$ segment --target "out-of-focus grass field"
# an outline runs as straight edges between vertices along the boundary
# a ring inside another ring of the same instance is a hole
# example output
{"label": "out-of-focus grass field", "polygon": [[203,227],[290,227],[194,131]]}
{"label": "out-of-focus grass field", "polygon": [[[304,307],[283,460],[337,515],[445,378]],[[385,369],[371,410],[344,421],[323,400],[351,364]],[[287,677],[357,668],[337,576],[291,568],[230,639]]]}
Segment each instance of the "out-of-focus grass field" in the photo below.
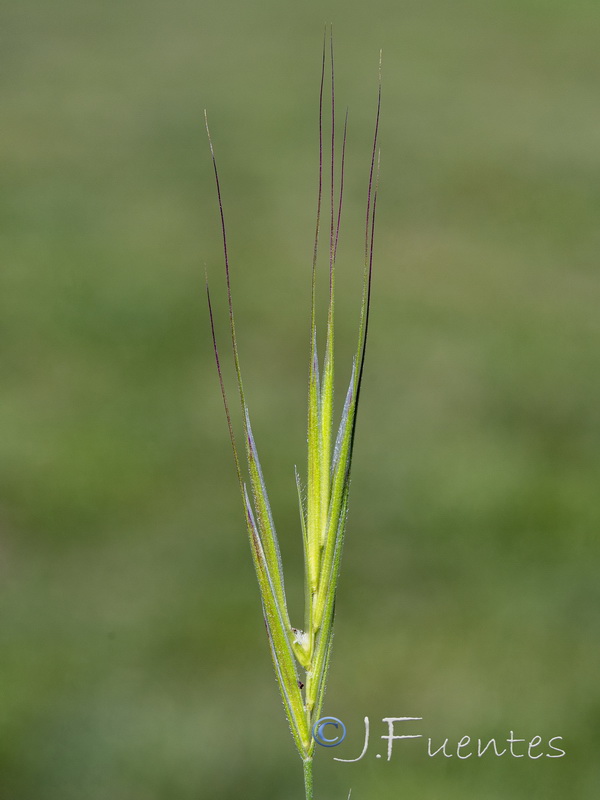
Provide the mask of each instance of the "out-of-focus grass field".
{"label": "out-of-focus grass field", "polygon": [[[211,351],[204,293],[205,266],[215,289],[220,336],[226,334],[218,216],[202,111],[207,107],[218,155],[229,229],[242,358],[254,425],[278,523],[292,603],[300,610],[300,540],[292,465],[303,469],[310,265],[316,193],[316,118],[322,25],[335,22],[339,109],[350,106],[346,217],[340,253],[340,379],[346,381],[358,304],[362,221],[380,47],[385,51],[381,186],[372,321],[326,712],[346,721],[349,740],[337,750],[317,752],[316,798],[364,800],[594,799],[600,794],[600,451],[600,48],[600,6],[587,0],[373,1],[360,7],[338,2],[280,2],[7,0],[1,11],[0,501],[0,800],[165,800],[301,798],[301,768],[287,730],[270,664]],[[564,737],[562,759],[427,757],[425,740],[396,742],[392,762],[374,758],[386,716],[423,716],[419,731],[439,745],[446,738]],[[372,746],[362,762],[341,764],[360,752],[364,715],[371,718]]]}

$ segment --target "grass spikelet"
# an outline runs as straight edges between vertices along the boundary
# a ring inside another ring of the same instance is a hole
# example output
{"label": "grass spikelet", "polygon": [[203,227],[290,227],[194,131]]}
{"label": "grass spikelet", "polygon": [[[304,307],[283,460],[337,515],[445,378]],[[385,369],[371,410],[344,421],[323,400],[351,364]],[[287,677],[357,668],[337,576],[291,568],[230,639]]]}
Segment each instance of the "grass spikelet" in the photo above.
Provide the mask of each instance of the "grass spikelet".
{"label": "grass spikelet", "polygon": [[[287,606],[279,544],[246,402],[239,357],[232,294],[228,243],[219,176],[207,119],[206,126],[215,178],[222,237],[230,339],[242,417],[245,470],[234,431],[215,332],[214,318],[208,281],[206,287],[213,349],[253,560],[259,587],[267,633],[274,667],[290,728],[304,766],[305,800],[312,800],[312,763],[315,743],[311,732],[323,706],[332,641],[335,603],[346,522],[350,476],[359,399],[364,368],[370,309],[379,162],[378,144],[381,97],[381,63],[376,116],[367,187],[363,281],[357,344],[341,417],[334,439],[334,368],[335,270],[342,215],[348,117],[345,113],[339,162],[339,181],[336,177],[337,156],[333,38],[331,28],[324,37],[319,98],[319,158],[317,208],[312,263],[307,432],[307,472],[305,490],[299,473],[295,470],[303,541],[305,584],[305,618],[302,630],[292,625]],[[316,281],[322,232],[324,182],[328,183],[327,259],[329,272],[329,291],[324,354],[322,365],[317,354]],[[327,177],[324,166],[324,114],[326,93],[329,98],[330,130]]]}

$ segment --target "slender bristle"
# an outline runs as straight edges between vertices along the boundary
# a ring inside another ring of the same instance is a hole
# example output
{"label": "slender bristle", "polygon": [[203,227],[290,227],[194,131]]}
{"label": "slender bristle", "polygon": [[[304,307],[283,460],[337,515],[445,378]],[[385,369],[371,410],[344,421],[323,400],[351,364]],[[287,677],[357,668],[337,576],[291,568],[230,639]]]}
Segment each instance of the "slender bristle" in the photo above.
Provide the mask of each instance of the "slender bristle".
{"label": "slender bristle", "polygon": [[210,148],[215,180],[219,210],[225,271],[229,319],[231,341],[234,359],[234,363],[236,374],[241,405],[245,407],[245,401],[238,350],[235,320],[233,306],[231,284],[229,255],[227,231],[223,206],[218,168],[213,144],[208,122],[208,118],[206,109],[204,113],[205,119],[205,125]]}
{"label": "slender bristle", "polygon": [[211,332],[214,354],[218,375],[221,393],[225,411],[228,429],[234,457],[237,475],[240,485],[243,486],[243,481],[240,462],[232,423],[228,400],[224,383],[216,337],[213,311],[208,281],[206,278],[206,290]]}
{"label": "slender bristle", "polygon": [[314,333],[316,322],[316,272],[318,253],[318,245],[319,239],[323,184],[323,113],[324,91],[326,59],[326,38],[327,32],[325,28],[323,42],[319,99],[318,123],[319,155],[317,204],[315,234],[313,250],[312,271],[311,312],[311,329]]}
{"label": "slender bristle", "polygon": [[335,147],[336,140],[335,127],[335,78],[334,61],[333,38],[333,27],[331,24],[330,29],[330,66],[331,88],[331,147],[330,170],[330,235],[329,258],[330,280],[330,303],[333,297],[334,287],[333,283],[334,263],[335,237]]}
{"label": "slender bristle", "polygon": [[337,217],[336,230],[333,254],[333,260],[335,266],[340,229],[344,188],[345,168],[346,146],[347,138],[348,116],[349,114],[348,109],[346,109],[342,139],[342,149],[340,171],[340,180]]}
{"label": "slender bristle", "polygon": [[361,359],[359,374],[359,389],[362,377],[365,355],[371,299],[375,225],[376,209],[379,175],[379,150],[378,146],[381,100],[381,52],[380,55],[380,68],[377,105],[368,185],[367,200],[367,211],[365,229],[365,257],[366,291],[363,299],[364,305],[364,315],[361,325],[362,330]]}

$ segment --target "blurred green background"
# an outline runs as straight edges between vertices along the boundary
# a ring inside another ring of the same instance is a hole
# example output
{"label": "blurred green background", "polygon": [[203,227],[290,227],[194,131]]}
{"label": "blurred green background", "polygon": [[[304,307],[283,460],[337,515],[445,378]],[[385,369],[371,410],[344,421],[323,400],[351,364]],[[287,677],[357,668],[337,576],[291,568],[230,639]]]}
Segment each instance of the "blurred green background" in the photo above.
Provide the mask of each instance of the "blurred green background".
{"label": "blurred green background", "polygon": [[[292,465],[303,470],[310,264],[316,193],[318,81],[323,24],[335,22],[339,109],[350,106],[346,217],[340,248],[340,380],[346,381],[355,328],[361,263],[361,232],[380,47],[384,52],[381,185],[371,335],[359,423],[349,519],[326,712],[346,721],[349,739],[338,750],[317,752],[316,798],[367,800],[597,798],[600,791],[600,502],[600,335],[598,255],[600,244],[600,6],[589,0],[373,0],[369,3],[184,0],[106,0],[102,2],[7,0],[0,11],[2,118],[0,129],[2,256],[0,276],[0,799],[7,800],[173,800],[301,797],[301,771],[278,697],[267,648],[212,355],[204,294],[205,267],[213,285],[221,338],[226,335],[218,214],[202,112],[209,109],[228,219],[241,350],[253,420],[281,539],[291,603],[300,610],[300,540]],[[425,740],[397,743],[391,763],[375,759],[386,716],[423,716],[419,731],[439,746],[445,738],[564,737],[565,758],[428,758]],[[372,745],[365,759],[352,765],[332,761],[359,754],[365,715],[371,719]]]}

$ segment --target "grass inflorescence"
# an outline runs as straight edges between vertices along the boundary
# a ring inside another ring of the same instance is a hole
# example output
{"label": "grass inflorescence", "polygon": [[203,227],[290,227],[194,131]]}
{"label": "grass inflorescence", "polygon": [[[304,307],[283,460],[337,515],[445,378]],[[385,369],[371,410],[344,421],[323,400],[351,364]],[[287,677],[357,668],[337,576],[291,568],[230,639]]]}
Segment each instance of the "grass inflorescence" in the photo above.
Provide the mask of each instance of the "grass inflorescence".
{"label": "grass inflorescence", "polygon": [[[312,798],[312,762],[315,743],[311,729],[321,715],[332,643],[334,612],[348,504],[348,496],[358,405],[364,367],[370,308],[379,157],[378,144],[381,85],[380,77],[366,201],[363,283],[357,341],[350,378],[337,431],[334,438],[334,355],[335,271],[343,202],[348,113],[344,115],[338,181],[336,177],[337,147],[333,39],[331,31],[324,41],[319,98],[319,161],[316,224],[312,264],[310,344],[308,387],[307,474],[305,488],[296,469],[304,558],[305,592],[305,620],[302,628],[292,625],[286,600],[283,569],[275,526],[254,438],[242,380],[232,296],[229,251],[219,176],[212,140],[206,123],[214,171],[221,225],[231,344],[242,419],[247,473],[244,477],[217,345],[210,292],[207,284],[207,299],[216,364],[254,564],[276,676],[295,744],[303,761],[306,799]],[[322,237],[324,186],[328,182],[327,258],[329,270],[329,293],[324,356],[321,364],[317,350],[316,291],[318,255]],[[328,176],[324,164],[324,112],[329,94],[330,130]]]}

